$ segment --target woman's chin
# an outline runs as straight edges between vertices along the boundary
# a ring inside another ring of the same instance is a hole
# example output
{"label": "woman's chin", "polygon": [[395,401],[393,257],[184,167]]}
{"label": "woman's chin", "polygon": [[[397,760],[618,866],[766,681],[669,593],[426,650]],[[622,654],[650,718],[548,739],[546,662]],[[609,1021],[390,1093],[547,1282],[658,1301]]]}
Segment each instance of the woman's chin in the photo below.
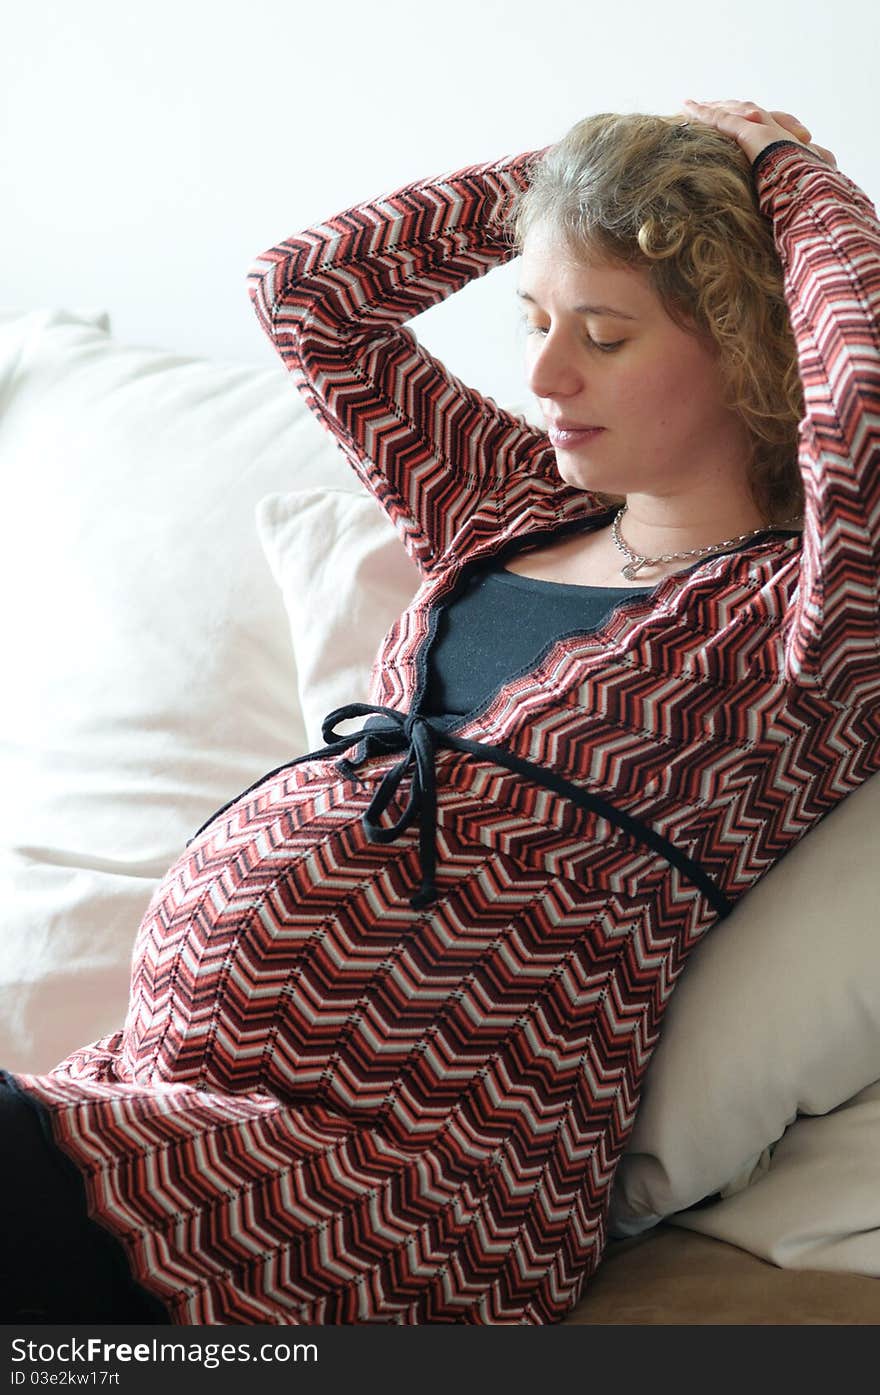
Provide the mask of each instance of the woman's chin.
{"label": "woman's chin", "polygon": [[602,481],[597,472],[592,470],[587,466],[580,464],[569,455],[558,452],[556,457],[558,470],[561,478],[567,484],[577,489],[595,492],[612,492],[607,483]]}

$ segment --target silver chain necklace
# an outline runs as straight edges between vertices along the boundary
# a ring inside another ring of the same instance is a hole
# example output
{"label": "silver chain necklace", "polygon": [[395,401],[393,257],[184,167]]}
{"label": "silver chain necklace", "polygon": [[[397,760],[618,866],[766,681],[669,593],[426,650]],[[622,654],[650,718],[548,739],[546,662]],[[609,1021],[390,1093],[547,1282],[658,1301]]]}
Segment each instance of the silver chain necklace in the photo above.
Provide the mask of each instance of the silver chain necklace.
{"label": "silver chain necklace", "polygon": [[632,551],[623,540],[619,531],[619,522],[628,508],[625,503],[615,516],[612,526],[612,534],[615,544],[630,560],[622,569],[622,576],[628,580],[634,580],[638,572],[642,567],[656,563],[702,556],[719,550],[768,530],[769,524],[750,532],[707,547],[686,552],[667,554],[654,558],[640,556]]}

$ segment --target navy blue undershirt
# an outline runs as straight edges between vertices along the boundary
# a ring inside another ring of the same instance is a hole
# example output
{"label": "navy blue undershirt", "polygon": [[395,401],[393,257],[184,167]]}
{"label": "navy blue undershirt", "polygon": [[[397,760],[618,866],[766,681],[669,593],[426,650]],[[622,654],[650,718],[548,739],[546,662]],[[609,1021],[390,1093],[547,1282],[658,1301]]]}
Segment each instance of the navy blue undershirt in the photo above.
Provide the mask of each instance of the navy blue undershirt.
{"label": "navy blue undershirt", "polygon": [[[491,558],[483,565],[475,568],[463,590],[442,608],[437,631],[428,656],[428,684],[422,709],[429,715],[463,716],[483,704],[509,676],[529,666],[550,640],[575,631],[591,632],[600,627],[618,604],[635,596],[650,597],[667,578],[650,587],[643,585],[617,588],[577,585],[527,577],[510,571],[496,558]],[[699,560],[675,575],[684,575],[729,552],[737,552],[758,545],[772,535],[795,536],[797,531],[774,526],[734,547]],[[527,539],[522,551],[530,550]]]}
{"label": "navy blue undershirt", "polygon": [[428,685],[424,706],[429,714],[462,716],[474,709],[509,676],[535,658],[552,637],[580,629],[588,632],[600,626],[616,604],[629,597],[650,594],[654,588],[639,586],[616,589],[552,582],[519,575],[494,562],[473,572],[466,587],[441,613],[437,632],[428,657]]}

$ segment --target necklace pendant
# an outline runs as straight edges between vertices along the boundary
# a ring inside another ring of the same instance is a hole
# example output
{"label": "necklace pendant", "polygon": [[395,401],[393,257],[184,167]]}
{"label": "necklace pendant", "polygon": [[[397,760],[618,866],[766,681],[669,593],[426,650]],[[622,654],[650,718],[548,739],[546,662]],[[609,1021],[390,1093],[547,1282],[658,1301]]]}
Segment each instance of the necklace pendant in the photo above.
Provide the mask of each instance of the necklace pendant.
{"label": "necklace pendant", "polygon": [[635,580],[637,572],[644,563],[646,559],[642,558],[637,559],[627,563],[622,570],[622,576],[627,580]]}

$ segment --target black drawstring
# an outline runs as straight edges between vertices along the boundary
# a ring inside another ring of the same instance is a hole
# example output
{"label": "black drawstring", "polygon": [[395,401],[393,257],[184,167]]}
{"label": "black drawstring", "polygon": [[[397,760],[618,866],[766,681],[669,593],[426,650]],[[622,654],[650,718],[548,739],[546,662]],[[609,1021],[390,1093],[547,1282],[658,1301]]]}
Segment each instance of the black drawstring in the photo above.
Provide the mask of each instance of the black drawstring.
{"label": "black drawstring", "polygon": [[[274,774],[304,761],[339,754],[360,742],[352,760],[344,759],[336,764],[341,773],[356,779],[356,765],[374,755],[404,751],[403,759],[385,773],[361,821],[372,842],[392,843],[421,812],[419,844],[422,884],[409,901],[416,910],[436,901],[436,778],[434,755],[438,740],[448,747],[487,759],[572,800],[578,807],[595,812],[665,858],[699,888],[722,919],[734,906],[700,866],[647,823],[616,808],[609,800],[578,787],[551,770],[546,770],[500,747],[472,741],[455,735],[447,729],[453,718],[412,713],[405,715],[390,707],[355,702],[331,711],[322,721],[322,734],[328,745],[277,767],[217,810],[188,841],[187,846],[218,816]],[[376,821],[387,808],[406,771],[415,763],[410,794],[405,810],[395,824],[383,828]],[[334,730],[335,723],[364,715],[385,716],[388,721],[340,737]]]}
{"label": "black drawstring", "polygon": [[[348,744],[363,739],[363,749],[356,757],[356,763],[345,759],[337,764],[343,774],[353,774],[357,763],[373,754],[404,750],[404,758],[385,773],[362,819],[363,826],[372,842],[390,843],[412,823],[417,814],[421,813],[419,842],[422,882],[419,891],[409,900],[412,908],[419,909],[437,899],[435,880],[436,864],[436,777],[434,762],[436,742],[435,733],[444,729],[442,720],[433,722],[429,716],[412,714],[405,716],[387,707],[352,704],[329,714],[321,727],[324,736],[332,735],[336,721],[360,715],[367,711],[388,716],[391,720],[388,725],[370,728],[343,739]],[[376,821],[387,808],[404,775],[414,761],[415,765],[409,798],[406,807],[396,823],[383,828]]]}
{"label": "black drawstring", "polygon": [[[372,842],[393,842],[413,821],[423,807],[419,839],[422,882],[418,892],[409,900],[413,909],[420,909],[436,900],[436,776],[434,766],[435,733],[444,730],[444,719],[414,714],[404,715],[389,706],[352,703],[331,711],[322,721],[322,735],[328,744],[322,748],[291,760],[264,775],[213,813],[187,842],[187,847],[219,816],[271,776],[304,761],[338,754],[361,742],[353,762],[345,759],[337,763],[342,774],[355,777],[355,765],[374,755],[405,751],[404,758],[386,772],[363,816],[362,823]],[[415,768],[409,800],[403,813],[394,825],[384,828],[375,821],[388,806],[400,782],[415,759]],[[390,722],[341,736],[333,729],[338,722],[369,714],[387,716]]]}

